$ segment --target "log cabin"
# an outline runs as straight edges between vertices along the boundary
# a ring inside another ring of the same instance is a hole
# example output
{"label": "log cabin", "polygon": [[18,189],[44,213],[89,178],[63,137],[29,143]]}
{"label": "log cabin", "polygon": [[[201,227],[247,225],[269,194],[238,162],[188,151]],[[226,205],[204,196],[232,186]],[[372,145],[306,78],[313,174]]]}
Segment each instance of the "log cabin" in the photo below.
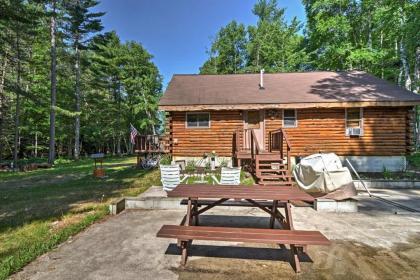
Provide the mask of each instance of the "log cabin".
{"label": "log cabin", "polygon": [[202,158],[203,154],[215,151],[218,156],[239,165],[248,164],[252,167],[260,182],[269,181],[280,174],[264,173],[264,167],[271,170],[285,167],[290,170],[291,166],[301,157],[319,152],[326,153],[332,152],[344,158],[348,158],[359,171],[381,172],[385,169],[392,171],[405,169],[405,156],[413,151],[415,138],[415,106],[420,104],[420,96],[388,82],[361,71],[340,72],[315,72],[259,74],[203,75],[174,75],[159,103],[159,108],[167,113],[166,136],[169,141],[169,151],[174,159],[183,159]]}

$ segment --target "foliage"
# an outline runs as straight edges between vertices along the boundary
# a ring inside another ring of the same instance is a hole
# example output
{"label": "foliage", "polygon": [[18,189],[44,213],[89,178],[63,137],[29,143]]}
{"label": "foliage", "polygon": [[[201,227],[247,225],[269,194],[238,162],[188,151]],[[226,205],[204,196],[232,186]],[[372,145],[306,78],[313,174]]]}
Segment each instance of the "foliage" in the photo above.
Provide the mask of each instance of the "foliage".
{"label": "foliage", "polygon": [[[358,1],[352,0],[303,0],[307,16],[307,25],[306,30],[307,44],[306,48],[309,54],[311,67],[315,69],[336,70],[362,70],[394,82],[410,90],[418,92],[418,81],[414,72],[420,60],[416,55],[416,51],[420,47],[418,43],[420,39],[418,29],[420,6],[419,1],[367,0]],[[410,81],[414,79],[414,84]]]}
{"label": "foliage", "polygon": [[219,162],[220,167],[228,167],[228,161],[224,158],[222,158]]}
{"label": "foliage", "polygon": [[[50,110],[56,110],[55,131],[55,146],[59,157],[72,157],[76,142],[80,142],[81,154],[100,152],[116,154],[129,153],[133,150],[129,139],[129,124],[131,123],[141,132],[153,132],[160,124],[157,103],[162,90],[162,80],[158,70],[152,61],[152,55],[138,42],[121,42],[116,32],[100,33],[102,13],[91,12],[98,2],[94,0],[68,1],[34,1],[0,0],[0,160],[11,160],[16,146],[18,158],[45,157],[48,151],[41,148],[49,146],[50,130],[49,118]],[[57,22],[56,38],[57,60],[57,101],[55,106],[50,107],[51,75],[50,24],[53,14]],[[76,141],[75,129],[80,117],[80,141]],[[56,2],[56,13],[51,9]],[[16,132],[19,137],[15,143]]]}
{"label": "foliage", "polygon": [[204,169],[204,171],[207,175],[207,173],[211,172],[211,165],[210,161],[207,161],[205,164]]}
{"label": "foliage", "polygon": [[172,162],[172,158],[170,154],[165,154],[165,155],[161,157],[160,162],[161,165],[170,165]]}
{"label": "foliage", "polygon": [[233,21],[226,26],[221,28],[212,44],[209,53],[210,57],[203,65],[200,69],[200,74],[217,74],[258,72],[260,69],[264,69],[268,72],[274,72],[295,71],[304,69],[307,58],[303,48],[303,36],[298,34],[302,27],[299,21],[295,17],[289,25],[284,18],[284,9],[278,8],[276,0],[259,0],[254,7],[253,12],[258,18],[257,26],[248,26],[247,28],[242,24]]}
{"label": "foliage", "polygon": [[185,170],[189,173],[195,172],[196,168],[196,161],[194,160],[190,160],[188,161],[187,161],[186,165]]}
{"label": "foliage", "polygon": [[267,72],[283,72],[325,70],[333,71],[362,70],[397,84],[418,93],[420,85],[420,31],[420,2],[411,0],[396,1],[392,0],[303,0],[307,20],[301,35],[303,24],[294,18],[288,22],[284,19],[285,9],[278,6],[277,0],[258,0],[252,11],[258,20],[256,24],[244,28],[242,24],[233,21],[220,29],[210,47],[209,56],[200,69],[200,74],[255,73],[263,69]]}
{"label": "foliage", "polygon": [[390,179],[392,176],[389,170],[384,166],[383,167],[383,172],[382,172],[384,180],[385,179]]}
{"label": "foliage", "polygon": [[420,152],[418,152],[411,155],[407,156],[407,160],[408,160],[410,166],[411,166],[415,169],[420,169]]}

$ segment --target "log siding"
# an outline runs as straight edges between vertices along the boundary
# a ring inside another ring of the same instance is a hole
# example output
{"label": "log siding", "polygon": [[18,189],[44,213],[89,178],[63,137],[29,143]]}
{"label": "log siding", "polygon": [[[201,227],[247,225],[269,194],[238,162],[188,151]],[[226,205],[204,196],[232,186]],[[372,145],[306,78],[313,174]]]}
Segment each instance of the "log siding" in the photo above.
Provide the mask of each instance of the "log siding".
{"label": "log siding", "polygon": [[[368,107],[363,109],[363,136],[346,136],[345,109],[341,108],[321,109],[301,109],[297,111],[298,126],[295,128],[286,128],[287,133],[292,146],[292,156],[303,156],[319,152],[333,152],[339,155],[383,156],[404,155],[408,149],[407,144],[407,129],[406,122],[409,111],[409,107]],[[274,130],[282,124],[282,120],[278,118],[266,117],[266,140],[265,145],[268,149],[268,136],[270,131]],[[276,116],[281,116],[281,114],[276,114]]]}
{"label": "log siding", "polygon": [[[303,156],[318,152],[333,152],[339,155],[382,156],[391,156],[404,155],[411,151],[412,140],[412,107],[365,107],[363,111],[363,123],[364,135],[359,137],[346,136],[345,108],[323,108],[297,109],[297,128],[286,128],[292,147],[292,156]],[[186,112],[170,112],[168,117],[170,130],[171,149],[173,156],[190,156],[199,157],[214,150],[220,156],[232,156],[233,146],[233,136],[235,131],[244,127],[242,111],[233,110],[229,111],[210,111],[211,128],[186,128],[185,122]],[[269,132],[282,127],[282,109],[265,109],[265,139],[264,148],[268,149]]]}
{"label": "log siding", "polygon": [[210,122],[211,124],[209,128],[186,128],[186,112],[171,112],[172,143],[172,152],[173,156],[188,156],[201,157],[204,153],[208,153],[214,150],[220,156],[232,156],[233,148],[233,142],[234,132],[239,128],[243,128],[243,119],[241,111],[220,111],[216,112],[210,112]]}

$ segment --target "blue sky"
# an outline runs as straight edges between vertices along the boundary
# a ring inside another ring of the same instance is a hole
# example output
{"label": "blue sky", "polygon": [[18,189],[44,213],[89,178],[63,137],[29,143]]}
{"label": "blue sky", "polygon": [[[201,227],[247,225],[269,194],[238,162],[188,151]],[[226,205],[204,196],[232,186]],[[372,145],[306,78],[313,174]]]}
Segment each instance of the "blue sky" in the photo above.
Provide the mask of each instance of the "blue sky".
{"label": "blue sky", "polygon": [[[106,31],[115,30],[123,41],[132,40],[139,42],[154,56],[153,60],[157,65],[164,79],[164,88],[174,74],[198,73],[200,67],[207,58],[206,50],[209,48],[211,40],[220,28],[233,20],[249,25],[256,23],[256,18],[251,11],[253,6],[257,0],[102,0],[96,10],[106,12],[102,22]],[[304,9],[300,0],[279,0],[279,6],[286,8],[286,19],[290,20],[294,15],[303,22],[305,18]]]}

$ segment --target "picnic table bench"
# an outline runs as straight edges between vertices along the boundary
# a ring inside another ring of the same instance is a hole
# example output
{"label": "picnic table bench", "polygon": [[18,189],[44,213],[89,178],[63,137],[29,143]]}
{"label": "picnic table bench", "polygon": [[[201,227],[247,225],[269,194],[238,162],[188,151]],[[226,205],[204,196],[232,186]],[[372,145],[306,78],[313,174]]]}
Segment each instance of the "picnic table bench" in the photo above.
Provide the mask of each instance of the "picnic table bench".
{"label": "picnic table bench", "polygon": [[[164,225],[157,234],[157,237],[168,238],[173,238],[178,240],[178,244],[181,248],[181,264],[185,266],[188,255],[188,245],[194,240],[203,240],[260,243],[270,243],[286,245],[290,245],[292,260],[292,264],[296,272],[300,272],[299,251],[305,249],[307,245],[329,245],[329,240],[318,231],[303,231],[294,229],[292,216],[290,202],[294,200],[312,202],[314,198],[295,187],[261,186],[193,185],[179,185],[172,191],[168,193],[168,197],[187,197],[187,213],[182,220],[180,225]],[[266,212],[270,215],[269,229],[251,228],[214,227],[202,226],[198,226],[199,222],[199,215],[216,206],[243,201]],[[199,198],[212,199],[218,199],[212,201],[200,200],[208,202],[205,207],[200,209]],[[282,229],[274,229],[275,220],[281,224]],[[284,209],[284,215],[279,211],[279,207]]]}

